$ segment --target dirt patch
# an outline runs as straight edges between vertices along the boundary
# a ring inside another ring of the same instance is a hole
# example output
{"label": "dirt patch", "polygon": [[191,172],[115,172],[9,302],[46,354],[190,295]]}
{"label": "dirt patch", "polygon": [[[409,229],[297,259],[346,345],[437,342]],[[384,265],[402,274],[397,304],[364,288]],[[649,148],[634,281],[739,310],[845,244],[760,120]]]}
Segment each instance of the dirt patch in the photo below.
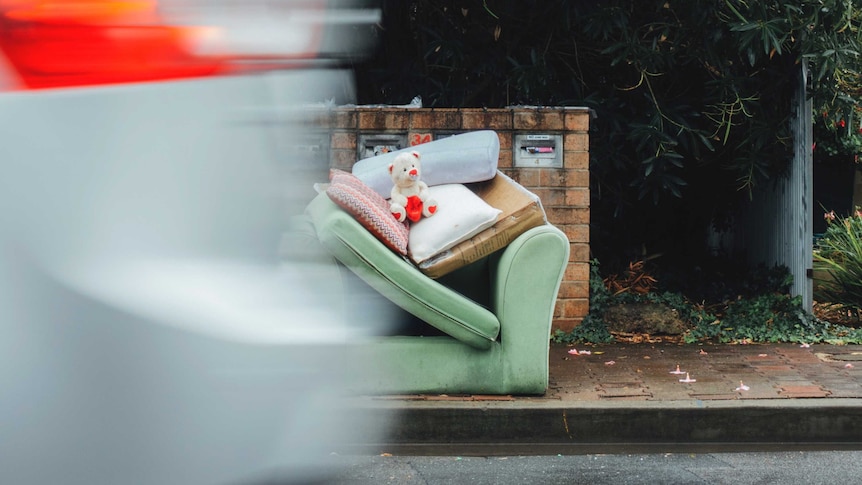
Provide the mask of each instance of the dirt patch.
{"label": "dirt patch", "polygon": [[857,311],[839,308],[835,304],[815,302],[813,304],[813,309],[812,313],[819,319],[838,325],[856,328],[862,327],[862,314]]}
{"label": "dirt patch", "polygon": [[609,306],[603,315],[603,319],[611,333],[660,335],[681,335],[690,329],[689,325],[681,319],[677,311],[663,304],[657,303],[630,303],[626,304],[618,304]]}

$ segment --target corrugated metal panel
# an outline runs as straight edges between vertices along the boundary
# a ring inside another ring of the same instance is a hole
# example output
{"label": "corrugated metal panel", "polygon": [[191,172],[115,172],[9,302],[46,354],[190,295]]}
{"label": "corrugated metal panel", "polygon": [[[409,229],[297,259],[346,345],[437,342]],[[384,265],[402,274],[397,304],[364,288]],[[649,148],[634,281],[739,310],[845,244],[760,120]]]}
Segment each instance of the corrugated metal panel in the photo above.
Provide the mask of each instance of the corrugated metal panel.
{"label": "corrugated metal panel", "polygon": [[786,176],[775,180],[771,186],[758,192],[744,210],[742,236],[744,252],[750,262],[787,266],[794,278],[791,294],[802,296],[804,306],[810,312],[812,308],[813,284],[808,271],[812,267],[813,237],[812,205],[813,201],[812,104],[806,97],[805,91],[807,71],[804,67],[800,72],[801,79],[793,129],[795,142],[793,162]]}
{"label": "corrugated metal panel", "polygon": [[811,269],[813,265],[813,143],[812,100],[806,96],[807,70],[804,63],[800,72],[800,85],[797,95],[796,115],[794,125],[795,154],[792,168],[793,192],[795,198],[789,201],[795,208],[791,237],[795,243],[791,250],[794,279],[793,293],[802,297],[806,309],[812,312],[813,292],[813,281],[811,277]]}

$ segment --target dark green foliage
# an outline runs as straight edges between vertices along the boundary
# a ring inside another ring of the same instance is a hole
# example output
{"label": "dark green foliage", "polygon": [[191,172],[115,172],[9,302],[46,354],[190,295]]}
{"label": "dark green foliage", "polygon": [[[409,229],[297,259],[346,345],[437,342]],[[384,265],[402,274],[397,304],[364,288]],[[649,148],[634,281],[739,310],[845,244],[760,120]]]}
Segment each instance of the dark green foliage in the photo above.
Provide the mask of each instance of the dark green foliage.
{"label": "dark green foliage", "polygon": [[852,110],[848,112],[844,112],[839,109],[830,112],[825,109],[829,107],[823,107],[824,111],[814,114],[814,137],[816,144],[814,149],[815,161],[819,163],[834,161],[836,158],[846,162],[858,163],[858,157],[862,150],[862,127],[860,123],[859,114]]}
{"label": "dark green foliage", "polygon": [[608,330],[601,317],[612,297],[606,288],[600,274],[598,261],[593,259],[590,263],[590,311],[581,324],[570,332],[563,332],[557,329],[551,338],[555,341],[567,343],[582,342],[601,343],[613,341],[613,337]]}
{"label": "dark green foliage", "polygon": [[722,315],[708,325],[699,325],[686,336],[686,342],[693,342],[705,339],[713,339],[719,342],[818,342],[826,339],[828,324],[818,321],[804,311],[798,298],[792,298],[786,294],[767,293],[734,301],[728,303]]}
{"label": "dark green foliage", "polygon": [[570,332],[564,332],[558,329],[554,333],[551,338],[553,342],[564,343],[606,343],[615,341],[602,320],[598,318],[592,313],[586,316],[580,325],[575,328]]}
{"label": "dark green foliage", "polygon": [[611,268],[655,253],[674,254],[683,266],[705,255],[704,234],[708,225],[722,221],[735,210],[740,193],[757,190],[767,178],[783,172],[791,156],[790,112],[801,63],[810,63],[811,89],[818,111],[849,113],[852,97],[838,95],[838,86],[853,85],[859,41],[860,10],[848,0],[747,0],[565,0],[552,2],[533,0],[466,1],[436,0],[384,0],[379,54],[356,68],[361,103],[403,104],[420,94],[426,107],[502,107],[516,104],[591,107],[596,113],[591,132],[592,244],[595,255]]}
{"label": "dark green foliage", "polygon": [[782,267],[768,268],[761,266],[748,273],[750,277],[713,294],[737,296],[719,301],[702,301],[698,303],[680,292],[672,291],[654,292],[645,294],[623,293],[612,297],[605,288],[599,273],[599,263],[594,260],[591,264],[591,301],[590,312],[581,326],[568,333],[557,331],[552,337],[553,341],[569,343],[596,343],[612,341],[612,337],[601,318],[607,308],[612,304],[650,303],[663,304],[674,310],[691,328],[682,338],[685,343],[708,341],[727,343],[804,342],[808,343],[825,342],[842,344],[862,343],[862,330],[832,324],[819,320],[804,310],[800,298],[788,296],[787,291],[792,281],[787,269]]}

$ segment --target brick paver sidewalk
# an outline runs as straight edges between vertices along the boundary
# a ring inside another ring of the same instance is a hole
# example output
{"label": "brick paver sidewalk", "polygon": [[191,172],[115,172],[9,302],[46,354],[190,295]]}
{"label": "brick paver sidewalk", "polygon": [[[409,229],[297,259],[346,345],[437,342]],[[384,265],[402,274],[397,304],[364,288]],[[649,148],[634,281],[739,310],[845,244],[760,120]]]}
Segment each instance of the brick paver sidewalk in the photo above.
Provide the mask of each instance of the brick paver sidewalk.
{"label": "brick paver sidewalk", "polygon": [[[629,400],[661,401],[808,398],[862,398],[862,346],[774,344],[731,345],[727,344],[683,345],[664,343],[614,344],[588,346],[568,346],[552,343],[550,355],[550,390],[542,399],[570,401]],[[577,349],[577,355],[568,352]]]}

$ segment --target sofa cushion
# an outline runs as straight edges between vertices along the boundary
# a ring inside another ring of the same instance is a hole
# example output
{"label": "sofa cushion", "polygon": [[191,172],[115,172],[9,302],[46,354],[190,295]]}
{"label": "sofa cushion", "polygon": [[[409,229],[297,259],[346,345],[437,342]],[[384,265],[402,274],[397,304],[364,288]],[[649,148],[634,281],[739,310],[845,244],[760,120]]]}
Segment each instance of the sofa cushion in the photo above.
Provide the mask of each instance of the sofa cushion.
{"label": "sofa cushion", "polygon": [[446,184],[428,188],[430,193],[437,201],[438,208],[433,216],[421,219],[410,227],[408,242],[408,255],[417,264],[474,236],[495,223],[501,211],[489,205],[463,184]]}
{"label": "sofa cushion", "polygon": [[409,261],[389,250],[354,219],[322,193],[308,205],[306,212],[311,218],[321,243],[338,260],[381,294],[405,310],[457,340],[477,349],[490,349],[500,333],[500,321],[492,312],[472,300],[423,274]]}
{"label": "sofa cushion", "polygon": [[435,279],[506,247],[521,234],[531,228],[548,223],[540,199],[534,194],[499,171],[497,176],[489,181],[470,184],[469,188],[487,204],[502,211],[493,226],[482,231],[468,240],[461,242],[449,249],[440,252],[417,265],[423,273]]}
{"label": "sofa cushion", "polygon": [[361,160],[355,163],[352,169],[353,174],[382,196],[389,198],[393,182],[388,171],[388,166],[398,154],[408,151],[418,150],[422,156],[422,180],[429,186],[453,183],[471,183],[492,179],[497,171],[500,143],[496,132],[489,130],[481,130],[456,135]]}
{"label": "sofa cushion", "polygon": [[331,182],[325,191],[329,198],[350,214],[364,227],[388,247],[393,250],[403,255],[407,254],[409,232],[407,226],[399,221],[391,214],[388,202],[382,197],[350,173],[339,170],[332,170]]}

